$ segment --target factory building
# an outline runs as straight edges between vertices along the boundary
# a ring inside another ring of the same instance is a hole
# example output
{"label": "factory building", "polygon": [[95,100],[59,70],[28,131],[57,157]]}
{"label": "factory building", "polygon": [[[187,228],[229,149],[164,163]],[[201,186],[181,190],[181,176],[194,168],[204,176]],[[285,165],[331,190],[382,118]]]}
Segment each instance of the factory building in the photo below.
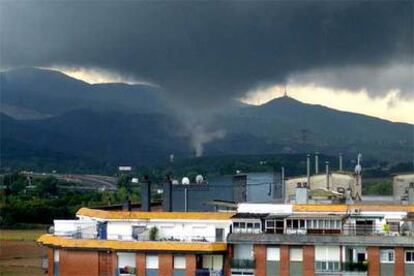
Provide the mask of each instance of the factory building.
{"label": "factory building", "polygon": [[172,205],[171,207],[173,211],[213,211],[217,209],[215,202],[225,202],[233,205],[238,202],[265,202],[282,201],[283,192],[281,175],[277,172],[253,172],[249,173],[237,173],[234,175],[213,177],[207,180],[192,183],[185,177],[181,182],[177,181],[173,182],[172,189]]}
{"label": "factory building", "polygon": [[393,179],[393,199],[398,202],[408,202],[412,204],[414,204],[414,194],[409,194],[409,189],[410,187],[414,187],[414,173],[407,173],[405,174],[399,174],[394,176]]}

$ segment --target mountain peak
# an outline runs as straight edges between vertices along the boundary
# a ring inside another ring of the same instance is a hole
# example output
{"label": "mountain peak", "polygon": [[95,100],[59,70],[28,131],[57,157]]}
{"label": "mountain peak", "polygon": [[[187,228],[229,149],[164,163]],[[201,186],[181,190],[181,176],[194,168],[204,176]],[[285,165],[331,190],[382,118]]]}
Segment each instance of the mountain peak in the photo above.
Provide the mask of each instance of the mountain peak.
{"label": "mountain peak", "polygon": [[275,98],[261,105],[262,106],[270,106],[287,105],[299,105],[297,104],[303,105],[304,103],[292,97],[286,95],[281,97]]}

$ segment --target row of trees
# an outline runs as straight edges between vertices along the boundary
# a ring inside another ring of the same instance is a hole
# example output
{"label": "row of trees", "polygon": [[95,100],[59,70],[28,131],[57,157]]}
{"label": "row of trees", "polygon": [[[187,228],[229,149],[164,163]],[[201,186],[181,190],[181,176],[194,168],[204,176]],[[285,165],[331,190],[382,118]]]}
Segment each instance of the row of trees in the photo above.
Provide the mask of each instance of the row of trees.
{"label": "row of trees", "polygon": [[54,177],[39,178],[31,180],[22,174],[16,173],[10,173],[2,176],[0,180],[0,228],[22,228],[33,227],[37,224],[52,224],[54,219],[67,219],[74,218],[77,210],[81,207],[88,207],[101,206],[111,204],[121,204],[128,198],[133,202],[139,202],[139,191],[133,190],[126,187],[120,187],[116,192],[112,191],[82,191],[70,190],[62,188],[69,183],[61,183]]}

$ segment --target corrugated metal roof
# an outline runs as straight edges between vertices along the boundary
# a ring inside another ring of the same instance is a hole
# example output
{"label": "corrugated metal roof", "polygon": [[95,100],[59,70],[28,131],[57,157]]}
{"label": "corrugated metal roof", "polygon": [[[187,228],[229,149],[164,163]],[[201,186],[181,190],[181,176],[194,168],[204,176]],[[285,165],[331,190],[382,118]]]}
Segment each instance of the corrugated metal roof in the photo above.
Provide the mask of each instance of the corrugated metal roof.
{"label": "corrugated metal roof", "polygon": [[129,241],[107,240],[98,240],[74,239],[46,234],[40,237],[37,242],[48,246],[68,248],[79,248],[98,249],[121,250],[133,250],[140,251],[138,250],[151,251],[163,251],[206,252],[226,251],[227,247],[226,243],[208,243],[182,242],[160,241],[148,241],[144,242],[140,241]]}
{"label": "corrugated metal roof", "polygon": [[229,220],[234,214],[234,212],[156,212],[126,211],[108,211],[100,210],[85,208],[80,208],[76,214],[78,216],[83,216],[104,219],[122,219],[126,220],[131,219],[186,219],[193,220],[191,219],[200,220]]}

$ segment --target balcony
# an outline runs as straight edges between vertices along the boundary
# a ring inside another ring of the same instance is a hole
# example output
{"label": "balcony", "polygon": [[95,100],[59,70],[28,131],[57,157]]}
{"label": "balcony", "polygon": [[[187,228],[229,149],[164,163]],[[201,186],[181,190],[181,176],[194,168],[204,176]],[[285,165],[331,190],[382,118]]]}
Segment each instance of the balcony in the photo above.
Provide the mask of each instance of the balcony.
{"label": "balcony", "polygon": [[254,260],[242,259],[232,259],[230,265],[232,269],[254,269],[255,267],[255,262]]}
{"label": "balcony", "polygon": [[218,270],[202,269],[196,269],[195,276],[223,276],[223,274],[224,274],[222,270]]}
{"label": "balcony", "polygon": [[348,272],[366,272],[368,269],[368,262],[345,262],[341,265],[343,266],[343,270]]}

